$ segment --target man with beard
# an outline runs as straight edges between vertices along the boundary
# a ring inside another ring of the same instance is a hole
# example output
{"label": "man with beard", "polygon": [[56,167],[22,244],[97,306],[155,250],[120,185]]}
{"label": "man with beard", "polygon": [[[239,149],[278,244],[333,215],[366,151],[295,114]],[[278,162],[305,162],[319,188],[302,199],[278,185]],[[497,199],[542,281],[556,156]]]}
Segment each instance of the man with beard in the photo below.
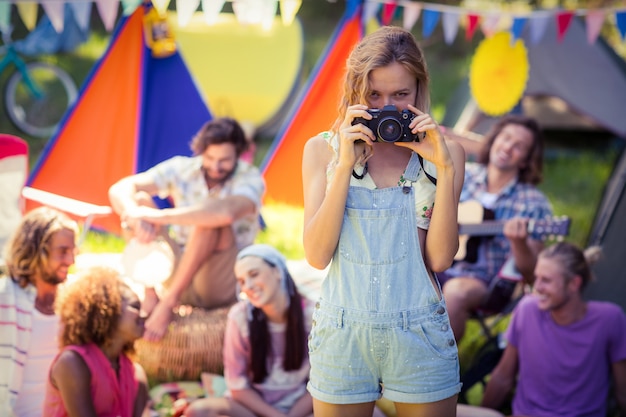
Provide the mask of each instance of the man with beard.
{"label": "man with beard", "polygon": [[75,222],[54,209],[43,207],[32,210],[26,214],[5,249],[6,275],[0,277],[0,376],[0,416],[41,417],[49,366],[58,351],[57,337],[59,322],[53,308],[58,285],[66,281],[70,266],[74,263],[78,228]]}
{"label": "man with beard", "polygon": [[[467,162],[465,166],[465,177],[460,199],[461,203],[478,202],[483,209],[492,213],[495,219],[504,222],[502,234],[478,239],[473,255],[454,263],[452,267],[438,276],[442,284],[451,324],[456,339],[460,342],[465,332],[466,322],[473,311],[479,308],[488,308],[489,289],[498,273],[504,270],[504,265],[513,265],[511,274],[531,285],[534,280],[533,271],[538,253],[544,248],[541,234],[528,232],[528,223],[533,220],[541,220],[552,216],[552,208],[548,199],[536,186],[542,181],[544,136],[537,122],[531,118],[519,115],[507,115],[499,120],[485,137],[479,150],[477,162]],[[473,153],[474,149],[469,149],[462,141],[467,153]]]}
{"label": "man with beard", "polygon": [[[191,141],[193,157],[176,156],[158,164],[149,170],[122,179],[110,187],[109,195],[112,206],[121,218],[123,228],[140,242],[146,243],[160,237],[170,244],[177,259],[174,271],[159,299],[154,289],[147,288],[143,305],[145,312],[151,314],[146,323],[145,340],[156,341],[162,338],[172,318],[172,311],[179,303],[209,309],[231,305],[236,299],[235,282],[233,268],[238,250],[254,242],[259,226],[259,210],[265,186],[262,176],[256,167],[240,159],[247,146],[246,137],[240,125],[231,118],[219,118],[206,123]],[[171,199],[174,208],[159,209],[153,204],[152,196]]]}

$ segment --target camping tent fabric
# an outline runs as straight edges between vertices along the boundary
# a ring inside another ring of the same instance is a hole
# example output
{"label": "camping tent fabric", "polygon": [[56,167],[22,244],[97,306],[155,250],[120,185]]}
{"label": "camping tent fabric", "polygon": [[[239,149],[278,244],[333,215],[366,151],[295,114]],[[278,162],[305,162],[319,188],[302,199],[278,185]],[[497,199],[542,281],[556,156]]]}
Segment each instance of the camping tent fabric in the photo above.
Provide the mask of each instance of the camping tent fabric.
{"label": "camping tent fabric", "polygon": [[605,300],[616,303],[626,311],[625,275],[626,265],[626,247],[624,243],[624,232],[626,228],[626,152],[623,152],[605,189],[604,195],[593,226],[588,245],[598,245],[602,247],[603,256],[599,261],[592,265],[592,271],[597,279],[590,283],[585,290],[584,294],[587,299]]}
{"label": "camping tent fabric", "polygon": [[[558,41],[555,27],[548,28],[542,40],[535,44],[530,41],[530,31],[524,32],[522,37],[528,51],[528,58],[530,65],[529,80],[523,96],[530,97],[542,97],[549,96],[561,98],[577,115],[578,119],[590,119],[594,124],[619,136],[626,138],[626,118],[624,114],[626,91],[626,63],[600,38],[593,44],[588,43],[584,26],[581,21],[573,20],[563,41]],[[464,83],[451,101],[441,124],[484,134],[498,118],[489,117],[478,111],[470,94],[468,84]],[[473,117],[463,119],[468,113],[473,113]],[[540,121],[544,115],[537,115]]]}
{"label": "camping tent fabric", "polygon": [[362,36],[360,8],[348,6],[346,12],[335,31],[326,50],[322,55],[300,97],[296,102],[294,109],[286,119],[284,127],[280,130],[261,167],[266,183],[265,203],[280,203],[299,207],[303,207],[301,160],[304,145],[308,139],[331,127],[336,117],[339,97],[341,78],[349,53]]}
{"label": "camping tent fabric", "polygon": [[[58,130],[49,141],[27,183],[31,187],[98,205],[109,205],[108,188],[118,179],[145,169],[173,155],[190,155],[189,141],[202,125],[211,118],[211,113],[196,87],[180,55],[176,53],[167,58],[157,59],[152,57],[143,37],[143,25],[144,7],[139,7],[133,14],[122,19],[113,35],[108,49],[95,66],[81,89],[78,100],[66,114]],[[119,234],[119,219],[115,214],[94,221],[95,227]],[[30,201],[27,210],[36,204]]]}

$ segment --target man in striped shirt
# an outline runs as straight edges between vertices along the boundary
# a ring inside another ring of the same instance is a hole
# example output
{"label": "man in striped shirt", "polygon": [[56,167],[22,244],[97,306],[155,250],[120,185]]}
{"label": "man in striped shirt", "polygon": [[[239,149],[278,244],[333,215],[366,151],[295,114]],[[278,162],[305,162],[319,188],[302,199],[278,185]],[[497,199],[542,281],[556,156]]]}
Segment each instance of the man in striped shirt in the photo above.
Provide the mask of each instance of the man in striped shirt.
{"label": "man in striped shirt", "polygon": [[58,351],[57,335],[59,323],[54,311],[54,302],[58,286],[67,280],[69,267],[74,263],[78,228],[75,222],[56,210],[45,207],[40,207],[29,212],[24,217],[5,249],[6,270],[0,278],[0,370],[0,416],[41,417],[49,366]]}

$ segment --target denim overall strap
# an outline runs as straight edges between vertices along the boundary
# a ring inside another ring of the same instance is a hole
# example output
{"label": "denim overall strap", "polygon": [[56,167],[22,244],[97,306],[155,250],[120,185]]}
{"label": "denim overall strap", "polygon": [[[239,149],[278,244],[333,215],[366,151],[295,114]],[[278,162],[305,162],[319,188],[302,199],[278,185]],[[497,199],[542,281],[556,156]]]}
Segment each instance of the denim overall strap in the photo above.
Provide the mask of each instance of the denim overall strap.
{"label": "denim overall strap", "polygon": [[[349,189],[340,239],[327,277],[322,286],[322,300],[336,306],[342,306],[348,310],[368,311],[374,313],[386,313],[410,311],[426,306],[441,303],[438,293],[434,288],[422,257],[417,232],[414,187],[394,187],[372,190],[352,185]],[[414,152],[405,171],[405,179],[415,181],[421,168],[417,156]]]}

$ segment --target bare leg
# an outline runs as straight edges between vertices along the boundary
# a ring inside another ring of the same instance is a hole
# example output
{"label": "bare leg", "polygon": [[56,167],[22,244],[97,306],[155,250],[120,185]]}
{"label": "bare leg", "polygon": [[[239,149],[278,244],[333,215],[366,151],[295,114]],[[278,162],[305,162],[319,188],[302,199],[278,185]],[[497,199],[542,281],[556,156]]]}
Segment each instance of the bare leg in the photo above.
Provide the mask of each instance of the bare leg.
{"label": "bare leg", "polygon": [[180,297],[183,292],[190,284],[195,274],[207,257],[219,247],[220,241],[221,229],[194,227],[191,232],[185,249],[179,262],[176,267],[168,286],[165,296],[157,304],[146,322],[146,329],[144,335],[145,339],[151,341],[158,341],[163,337],[172,318],[172,310],[178,303]]}
{"label": "bare leg", "polygon": [[375,408],[375,402],[368,403],[352,404],[340,405],[327,403],[314,399],[313,400],[314,416],[319,417],[361,417],[374,415],[375,410],[381,414],[380,410]]}
{"label": "bare leg", "polygon": [[397,417],[456,417],[457,396],[455,396],[436,402],[420,404],[406,403],[400,403],[396,402],[395,405],[397,413]]}
{"label": "bare leg", "polygon": [[451,325],[456,341],[459,342],[464,336],[467,321],[472,311],[479,307],[484,301],[487,295],[487,286],[481,281],[477,279],[469,277],[456,277],[447,281],[443,287],[444,298],[447,306]]}

